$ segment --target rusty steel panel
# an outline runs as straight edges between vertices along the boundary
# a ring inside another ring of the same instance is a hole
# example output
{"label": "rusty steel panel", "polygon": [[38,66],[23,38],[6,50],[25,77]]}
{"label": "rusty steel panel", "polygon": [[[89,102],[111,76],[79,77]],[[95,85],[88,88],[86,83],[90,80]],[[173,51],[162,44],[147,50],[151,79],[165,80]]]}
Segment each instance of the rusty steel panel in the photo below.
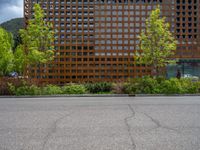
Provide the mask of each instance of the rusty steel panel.
{"label": "rusty steel panel", "polygon": [[186,1],[178,0],[94,0],[24,0],[24,14],[26,22],[31,17],[32,11],[32,7],[34,3],[40,3],[46,14],[46,20],[52,23],[55,31],[57,31],[56,36],[57,39],[54,43],[57,53],[59,53],[51,63],[41,66],[40,69],[36,68],[32,68],[30,71],[30,77],[45,82],[58,84],[62,84],[70,82],[115,81],[122,81],[131,78],[141,77],[150,74],[151,70],[150,68],[144,65],[138,66],[134,60],[135,50],[139,50],[138,43],[139,45],[138,36],[145,27],[145,21],[152,10],[156,8],[157,5],[160,5],[162,14],[171,25],[171,30],[179,43],[174,58],[200,58],[200,22],[200,11],[199,0],[190,0]]}

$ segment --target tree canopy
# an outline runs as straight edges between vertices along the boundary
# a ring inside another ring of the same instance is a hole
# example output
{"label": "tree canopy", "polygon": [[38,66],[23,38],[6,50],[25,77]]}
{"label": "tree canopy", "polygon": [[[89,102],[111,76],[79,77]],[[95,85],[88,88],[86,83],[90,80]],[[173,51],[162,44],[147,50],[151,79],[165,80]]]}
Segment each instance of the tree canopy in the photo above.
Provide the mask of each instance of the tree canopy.
{"label": "tree canopy", "polygon": [[0,27],[0,76],[3,76],[8,75],[13,68],[13,58],[12,45],[13,41],[12,38],[12,34],[7,32],[7,31]]}
{"label": "tree canopy", "polygon": [[12,19],[1,24],[0,25],[0,26],[6,30],[7,31],[12,33],[13,35],[14,43],[13,47],[13,51],[15,50],[17,46],[21,44],[21,38],[19,34],[19,30],[24,28],[23,18],[14,18],[16,19]]}
{"label": "tree canopy", "polygon": [[24,29],[20,30],[20,35],[21,33],[23,47],[25,54],[25,62],[24,60],[25,65],[23,66],[28,66],[33,64],[37,64],[46,63],[51,60],[53,59],[54,51],[54,46],[52,45],[54,41],[54,32],[52,28],[52,24],[49,23],[44,20],[44,12],[40,6],[39,4],[35,4],[33,9],[34,11],[34,13],[33,18],[28,21],[28,24],[26,29]]}
{"label": "tree canopy", "polygon": [[140,42],[140,46],[139,44],[140,49],[137,53],[137,59],[139,63],[145,64],[151,66],[156,76],[159,74],[159,69],[166,66],[168,63],[172,63],[175,61],[170,58],[174,55],[176,48],[176,46],[177,42],[170,31],[170,24],[165,21],[166,19],[165,17],[161,17],[161,13],[159,5],[156,9],[151,12],[150,16],[146,21],[146,26],[145,30],[142,31],[139,37]]}
{"label": "tree canopy", "polygon": [[25,56],[25,53],[23,49],[23,46],[22,45],[18,45],[15,51],[14,56],[14,69],[13,70],[17,72],[21,75],[22,75],[25,67],[24,64],[25,66],[25,61],[24,63],[25,59],[24,60]]}

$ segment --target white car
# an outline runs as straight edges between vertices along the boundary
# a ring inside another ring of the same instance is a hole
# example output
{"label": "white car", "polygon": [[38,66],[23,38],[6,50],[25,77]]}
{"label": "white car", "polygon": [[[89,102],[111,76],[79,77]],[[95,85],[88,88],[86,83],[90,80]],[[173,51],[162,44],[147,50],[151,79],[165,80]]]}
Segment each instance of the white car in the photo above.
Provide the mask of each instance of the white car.
{"label": "white car", "polygon": [[198,81],[199,79],[199,77],[198,76],[194,76],[190,74],[185,74],[184,73],[183,78],[187,78],[192,80],[193,81]]}

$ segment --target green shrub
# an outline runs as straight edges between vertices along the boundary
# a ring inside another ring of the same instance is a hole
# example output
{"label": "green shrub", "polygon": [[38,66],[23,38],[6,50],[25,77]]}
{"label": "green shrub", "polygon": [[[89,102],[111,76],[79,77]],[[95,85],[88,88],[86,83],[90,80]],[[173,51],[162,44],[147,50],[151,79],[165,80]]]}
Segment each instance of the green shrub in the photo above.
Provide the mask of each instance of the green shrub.
{"label": "green shrub", "polygon": [[155,78],[158,84],[159,84],[164,81],[166,80],[168,80],[164,77],[158,76],[160,77]]}
{"label": "green shrub", "polygon": [[15,95],[15,93],[16,87],[11,83],[7,83],[9,92],[10,93]]}
{"label": "green shrub", "polygon": [[10,91],[14,94],[18,96],[23,95],[40,95],[41,93],[41,89],[35,85],[30,85],[32,86],[26,85],[25,85],[18,87],[14,87],[14,86],[10,84],[9,87],[10,87]]}
{"label": "green shrub", "polygon": [[112,93],[119,94],[123,94],[125,91],[125,87],[123,82],[119,82],[117,83],[113,83],[112,88]]}
{"label": "green shrub", "polygon": [[197,81],[198,93],[200,93],[200,80],[198,83]]}
{"label": "green shrub", "polygon": [[28,82],[24,81],[20,82],[20,84],[16,85],[12,83],[6,83],[9,88],[9,93],[16,95],[44,95],[65,94],[83,94],[87,93],[87,91],[90,93],[107,94],[114,93],[120,94],[124,93],[129,94],[189,94],[200,93],[200,81],[198,82],[193,82],[192,80],[188,79],[182,79],[172,78],[168,80],[166,80],[163,78],[158,78],[156,79],[148,77],[143,77],[145,78],[138,78],[132,79],[124,83],[110,83],[106,82],[92,83],[88,83],[84,85],[72,84],[66,85],[61,88],[61,87],[54,85],[48,85],[42,88]]}
{"label": "green shrub", "polygon": [[125,93],[130,94],[156,94],[160,93],[159,84],[157,80],[149,77],[147,76],[148,77],[140,78],[132,79],[128,81],[128,82],[124,84]]}
{"label": "green shrub", "polygon": [[138,82],[134,80],[133,82],[133,80],[130,82],[131,81],[124,83],[124,93],[127,94],[136,94],[137,89],[138,85],[137,86]]}
{"label": "green shrub", "polygon": [[200,91],[200,82],[192,82],[192,80],[188,79],[182,79],[172,78],[168,80],[167,80],[163,78],[158,78],[156,79],[148,77],[143,77],[145,78],[139,78],[130,80],[124,84],[125,93],[130,94],[188,94],[199,93]]}
{"label": "green shrub", "polygon": [[182,87],[180,80],[176,78],[171,78],[171,79],[163,81],[162,83],[161,81],[160,87],[161,93],[164,94],[179,94],[184,93]]}
{"label": "green shrub", "polygon": [[166,80],[160,83],[160,89],[162,94],[190,94],[199,93],[198,82],[194,82],[190,79],[182,79],[172,78],[168,80]]}
{"label": "green shrub", "polygon": [[62,88],[63,94],[85,94],[86,93],[86,89],[83,85],[71,84],[69,85],[67,85]]}
{"label": "green shrub", "polygon": [[200,93],[199,92],[199,82],[193,82],[192,79],[180,79],[180,80],[182,87],[182,92],[188,94]]}
{"label": "green shrub", "polygon": [[91,93],[102,93],[103,91],[103,93],[107,92],[111,92],[112,90],[112,83],[106,82],[99,82],[97,83],[87,83],[85,86],[87,90]]}
{"label": "green shrub", "polygon": [[62,94],[62,90],[59,86],[53,85],[48,85],[42,88],[42,95],[49,95]]}
{"label": "green shrub", "polygon": [[148,94],[156,94],[160,93],[159,84],[157,80],[157,79],[152,78],[148,77],[143,77],[145,78],[142,78],[140,83],[139,86],[139,91],[137,92]]}

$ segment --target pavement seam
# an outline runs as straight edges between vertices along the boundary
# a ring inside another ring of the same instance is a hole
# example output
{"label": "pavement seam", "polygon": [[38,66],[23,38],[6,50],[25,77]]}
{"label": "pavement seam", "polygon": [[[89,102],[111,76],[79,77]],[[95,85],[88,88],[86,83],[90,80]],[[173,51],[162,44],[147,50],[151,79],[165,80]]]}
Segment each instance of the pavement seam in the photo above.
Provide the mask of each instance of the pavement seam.
{"label": "pavement seam", "polygon": [[134,139],[131,133],[131,127],[128,122],[129,120],[135,116],[135,112],[133,108],[132,108],[130,104],[128,104],[128,107],[131,112],[131,115],[125,118],[124,121],[127,128],[128,133],[131,141],[132,149],[135,150],[136,149],[136,145],[134,141]]}
{"label": "pavement seam", "polygon": [[66,114],[68,115],[65,115],[59,118],[54,121],[49,129],[50,131],[49,130],[44,138],[44,141],[42,145],[42,150],[44,150],[46,146],[46,145],[53,133],[55,133],[57,129],[57,125],[60,121],[69,116],[70,116],[70,114]]}

